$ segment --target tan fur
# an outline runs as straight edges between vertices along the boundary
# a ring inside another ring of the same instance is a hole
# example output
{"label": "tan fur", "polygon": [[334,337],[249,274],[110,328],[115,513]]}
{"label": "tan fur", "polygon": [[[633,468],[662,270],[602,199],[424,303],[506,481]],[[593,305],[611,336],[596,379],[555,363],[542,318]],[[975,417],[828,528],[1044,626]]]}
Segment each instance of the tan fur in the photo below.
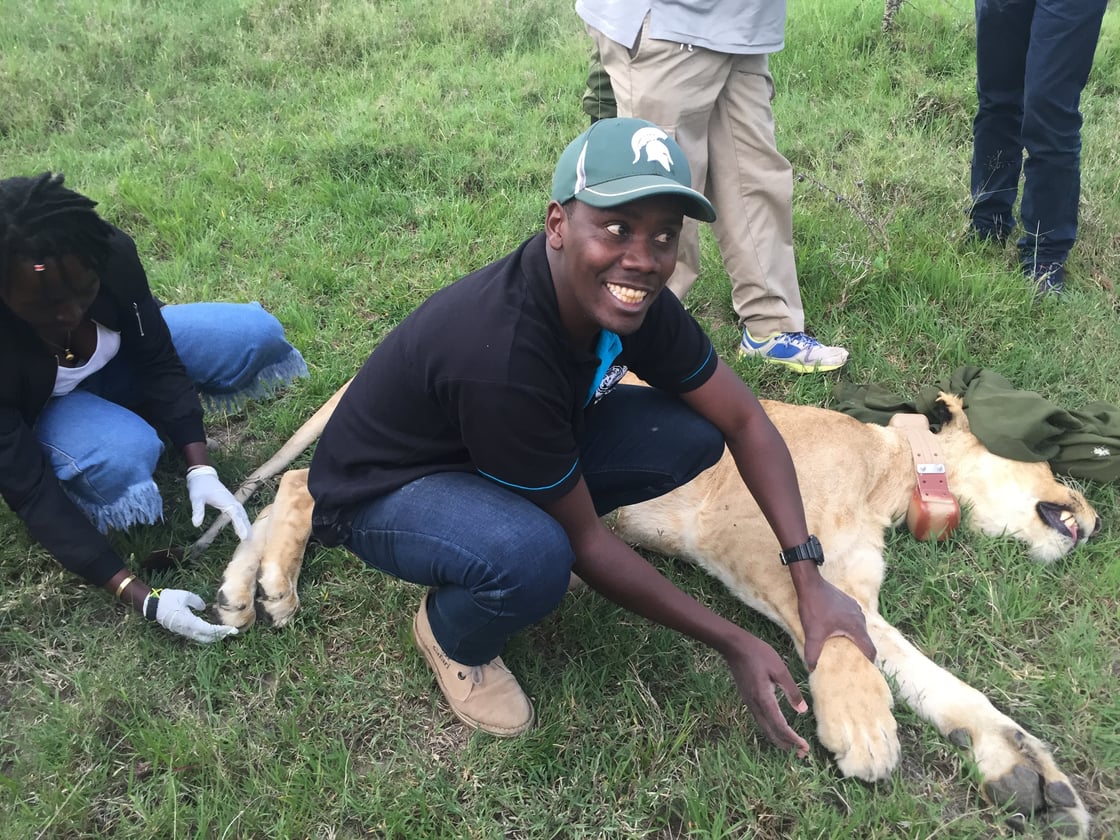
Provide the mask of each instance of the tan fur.
{"label": "tan fur", "polygon": [[[263,483],[282,472],[297,457],[317,440],[338,403],[350,384],[349,379],[297,430],[273,456],[245,479],[234,494],[236,499],[242,503],[248,500]],[[220,532],[231,520],[223,513],[199,539],[188,548],[186,555],[188,559],[199,555],[206,550]]]}
{"label": "tan fur", "polygon": [[[904,521],[916,480],[910,447],[902,430],[866,424],[834,411],[763,401],[766,411],[784,438],[794,458],[810,531],[820,537],[827,559],[821,573],[862,605],[878,652],[877,669],[846,639],[830,640],[809,680],[819,736],[844,774],[871,781],[887,778],[901,757],[887,675],[895,680],[900,698],[957,745],[970,749],[988,799],[1027,813],[1048,809],[1051,821],[1084,835],[1090,818],[1069,780],[1057,767],[1047,747],[993,707],[984,696],[929,660],[878,614],[878,595],[885,568],[883,556],[885,530]],[[687,486],[650,502],[620,510],[615,528],[621,537],[646,549],[689,559],[722,581],[736,596],[780,625],[804,652],[796,596],[788,572],[776,562],[779,546],[755,502],[744,487],[729,453],[722,460]],[[958,397],[942,394],[940,398],[953,417],[936,437],[947,467],[948,485],[969,513],[968,526],[989,535],[1006,535],[1021,541],[1035,560],[1051,562],[1071,551],[1076,542],[1044,521],[1036,507],[1040,501],[1058,505],[1075,517],[1081,543],[1097,529],[1097,515],[1079,492],[1055,480],[1047,464],[1010,461],[989,453],[970,431]]]}
{"label": "tan fur", "polygon": [[222,623],[245,629],[254,622],[258,606],[266,613],[275,627],[283,627],[299,607],[297,585],[304,551],[310,535],[313,501],[307,489],[307,469],[289,470],[282,478],[274,502],[262,510],[254,522],[250,538],[240,543],[226,569],[217,598],[216,612]]}
{"label": "tan fur", "polygon": [[[842,774],[872,781],[887,778],[901,757],[887,676],[895,680],[900,698],[954,743],[970,749],[987,799],[1021,812],[1047,811],[1050,822],[1067,834],[1086,835],[1090,817],[1068,778],[1058,769],[1047,747],[993,707],[984,696],[929,660],[878,614],[878,596],[885,569],[883,555],[885,530],[903,522],[916,480],[909,444],[902,430],[866,424],[831,410],[764,401],[766,411],[782,434],[794,458],[810,531],[819,536],[828,557],[821,573],[861,603],[880,657],[872,666],[847,639],[829,640],[809,681],[820,741],[833,753]],[[788,572],[776,560],[780,548],[727,452],[721,461],[688,485],[652,501],[619,510],[615,527],[621,537],[648,550],[689,559],[723,582],[736,596],[780,625],[803,653],[796,597]],[[958,397],[941,395],[951,417],[936,439],[945,459],[949,486],[969,512],[968,525],[989,535],[1007,535],[1021,541],[1034,558],[1045,563],[1058,559],[1097,530],[1097,515],[1079,492],[1055,480],[1047,465],[1016,462],[994,456],[972,435]],[[255,600],[277,626],[287,623],[298,606],[296,584],[309,529],[311,501],[306,489],[306,469],[286,473],[274,504],[259,516],[250,539],[241,545],[227,569],[219,595],[218,615],[223,622],[244,628],[253,622]],[[1044,521],[1036,506],[1044,501],[1071,513],[1079,529],[1077,541]]]}

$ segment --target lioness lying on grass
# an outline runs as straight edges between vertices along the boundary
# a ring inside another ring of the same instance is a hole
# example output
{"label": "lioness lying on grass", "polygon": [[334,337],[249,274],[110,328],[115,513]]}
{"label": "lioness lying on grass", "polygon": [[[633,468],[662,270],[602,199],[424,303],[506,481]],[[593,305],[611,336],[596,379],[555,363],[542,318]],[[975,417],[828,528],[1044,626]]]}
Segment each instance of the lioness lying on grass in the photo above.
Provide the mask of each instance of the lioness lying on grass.
{"label": "lioness lying on grass", "polygon": [[[845,775],[872,781],[887,778],[900,759],[890,688],[883,676],[891,677],[902,700],[952,742],[970,751],[987,799],[1024,814],[1044,812],[1054,828],[1073,837],[1086,834],[1090,817],[1069,780],[1057,767],[1047,747],[995,707],[980,693],[932,662],[878,613],[878,597],[884,574],[884,533],[906,520],[919,482],[912,448],[905,430],[866,424],[835,411],[764,401],[767,412],[781,433],[794,457],[810,529],[819,536],[828,559],[821,572],[862,604],[878,654],[874,667],[845,639],[830,640],[809,680],[818,735]],[[736,480],[728,457],[684,487],[652,501],[619,511],[616,532],[644,548],[693,561],[725,584],[737,597],[781,626],[801,650],[802,638],[793,590],[768,560],[778,550],[755,503]],[[1099,529],[1098,517],[1081,493],[1056,480],[1047,464],[1012,461],[993,455],[972,435],[958,397],[942,394],[947,421],[935,439],[949,490],[969,512],[966,524],[975,531],[1020,540],[1034,559],[1051,563],[1085,541]]]}
{"label": "lioness lying on grass", "polygon": [[[1072,836],[1086,835],[1090,817],[1069,779],[1060,771],[1047,747],[995,707],[981,694],[929,660],[878,614],[878,596],[884,573],[884,533],[906,520],[919,481],[906,431],[865,424],[835,411],[764,401],[767,412],[783,436],[795,461],[809,525],[825,548],[824,576],[861,603],[878,652],[877,669],[846,639],[830,640],[809,680],[818,735],[845,775],[872,781],[887,778],[901,758],[890,689],[883,674],[894,680],[901,698],[951,742],[970,751],[984,792],[993,803],[1024,813],[1041,812],[1053,826]],[[722,581],[739,598],[780,625],[801,649],[802,637],[794,590],[783,568],[772,560],[779,548],[753,499],[746,493],[729,454],[687,486],[652,501],[620,510],[615,527],[620,535],[646,549],[691,560]],[[948,488],[968,512],[966,526],[989,535],[1006,535],[1024,543],[1033,559],[1052,562],[1086,541],[1100,526],[1095,512],[1080,493],[1055,479],[1046,464],[1011,461],[991,454],[971,433],[957,397],[942,396],[948,420],[935,438]],[[251,538],[240,545],[225,573],[216,608],[221,622],[243,628],[252,625],[258,610],[278,628],[288,623],[299,606],[297,582],[310,527],[312,500],[306,489],[307,469],[285,472],[274,502],[258,515]],[[338,394],[278,454],[274,466],[289,462],[314,441],[338,399]]]}

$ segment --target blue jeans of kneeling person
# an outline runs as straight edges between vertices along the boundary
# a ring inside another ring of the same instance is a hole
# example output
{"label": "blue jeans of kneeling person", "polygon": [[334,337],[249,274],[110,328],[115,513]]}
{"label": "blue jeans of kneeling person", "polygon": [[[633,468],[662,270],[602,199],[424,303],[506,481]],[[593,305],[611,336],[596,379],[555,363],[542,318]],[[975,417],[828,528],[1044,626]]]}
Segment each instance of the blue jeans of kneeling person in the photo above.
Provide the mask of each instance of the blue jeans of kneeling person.
{"label": "blue jeans of kneeling person", "polygon": [[[473,473],[431,474],[363,505],[354,516],[345,545],[368,565],[404,580],[430,587],[428,614],[434,636],[447,656],[465,665],[482,665],[499,656],[511,635],[541,620],[558,606],[565,595],[575,557],[565,531],[553,518],[531,502],[496,483]],[[589,412],[585,434],[580,441],[582,472],[600,517],[619,507],[655,498],[683,485],[718,461],[725,447],[721,433],[678,398],[650,388],[620,385]]]}
{"label": "blue jeans of kneeling person", "polygon": [[975,0],[978,110],[974,122],[974,146],[971,172],[972,226],[981,237],[1005,240],[1016,225],[1013,213],[1021,172],[1025,178],[1020,212],[1023,232],[1017,244],[1024,269],[1065,261],[1077,237],[1082,117],[1078,105],[1090,71],[1107,0]]}
{"label": "blue jeans of kneeling person", "polygon": [[[124,529],[134,524],[151,524],[162,519],[162,500],[152,475],[165,445],[153,427],[126,406],[135,406],[142,398],[127,360],[119,356],[68,394],[50,399],[36,422],[35,434],[68,495],[100,530]],[[258,304],[198,303],[166,306],[161,309],[177,352],[206,407],[234,411],[250,399],[266,396],[296,378],[309,374],[301,353],[286,341],[282,325]]]}

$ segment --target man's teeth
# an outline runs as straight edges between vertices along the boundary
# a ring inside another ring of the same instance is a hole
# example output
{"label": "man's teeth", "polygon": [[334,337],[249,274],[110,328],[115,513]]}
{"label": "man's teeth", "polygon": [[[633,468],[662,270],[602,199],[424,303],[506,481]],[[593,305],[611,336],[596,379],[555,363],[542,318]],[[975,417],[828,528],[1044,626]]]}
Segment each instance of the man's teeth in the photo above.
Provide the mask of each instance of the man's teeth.
{"label": "man's teeth", "polygon": [[612,295],[621,301],[628,304],[634,304],[642,302],[646,297],[649,292],[642,290],[637,290],[615,284],[607,283],[607,289]]}

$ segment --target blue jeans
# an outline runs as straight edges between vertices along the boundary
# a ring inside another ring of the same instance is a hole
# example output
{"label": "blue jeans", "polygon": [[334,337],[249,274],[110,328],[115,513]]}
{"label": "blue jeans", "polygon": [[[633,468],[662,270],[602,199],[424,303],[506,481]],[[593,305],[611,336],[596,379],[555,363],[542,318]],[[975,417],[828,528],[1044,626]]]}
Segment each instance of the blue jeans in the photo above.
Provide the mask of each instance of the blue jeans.
{"label": "blue jeans", "polygon": [[1016,225],[1013,210],[1021,172],[1025,179],[1020,210],[1023,232],[1017,244],[1024,269],[1065,261],[1076,239],[1080,185],[1081,115],[1078,104],[1090,71],[1107,0],[975,0],[978,110],[974,120],[974,146],[971,170],[972,226],[980,235],[1007,238]]}
{"label": "blue jeans", "polygon": [[[162,499],[152,476],[164,445],[154,428],[127,407],[137,405],[140,395],[126,359],[119,356],[64,397],[51,397],[38,418],[34,432],[68,495],[102,532],[142,523],[151,524],[162,519]],[[161,310],[177,351],[205,403],[214,408],[234,409],[252,398],[263,396],[308,372],[301,354],[285,340],[282,325],[258,304],[199,303],[166,306]]]}
{"label": "blue jeans", "polygon": [[[471,472],[432,474],[364,504],[355,513],[345,545],[366,564],[404,580],[430,587],[428,613],[434,636],[448,657],[467,665],[482,665],[500,654],[510,636],[536,622],[555,609],[564,597],[575,558],[567,536],[558,522],[533,503],[490,480]],[[725,443],[718,430],[676,397],[648,388],[621,385],[588,412],[586,430],[579,441],[582,473],[600,517],[618,507],[655,498],[687,482],[721,458]]]}

